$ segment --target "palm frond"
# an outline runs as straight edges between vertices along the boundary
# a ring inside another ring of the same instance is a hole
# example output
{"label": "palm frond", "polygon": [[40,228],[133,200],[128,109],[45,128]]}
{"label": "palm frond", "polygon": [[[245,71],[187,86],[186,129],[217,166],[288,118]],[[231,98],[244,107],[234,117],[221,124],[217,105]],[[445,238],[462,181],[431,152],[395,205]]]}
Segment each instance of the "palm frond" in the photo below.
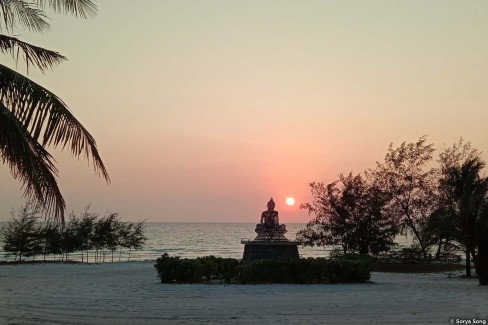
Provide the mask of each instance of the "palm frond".
{"label": "palm frond", "polygon": [[42,146],[52,145],[54,147],[61,146],[64,150],[67,146],[73,155],[78,157],[83,154],[88,159],[93,161],[95,172],[103,177],[109,182],[109,176],[98,152],[96,141],[77,119],[73,116],[64,102],[54,94],[41,86],[22,75],[7,67],[0,65],[0,102],[11,111],[21,124],[30,134],[34,140],[40,142]]}
{"label": "palm frond", "polygon": [[17,62],[19,57],[20,51],[22,51],[24,59],[27,65],[27,71],[30,65],[36,65],[42,72],[56,64],[58,64],[67,58],[57,52],[41,48],[22,41],[16,38],[0,34],[0,51],[4,53],[10,53]]}
{"label": "palm frond", "polygon": [[79,17],[84,19],[95,16],[97,12],[97,8],[93,0],[37,0],[37,4],[42,8],[47,6],[51,8],[55,11],[59,13],[70,14],[74,15],[75,17]]}
{"label": "palm frond", "polygon": [[65,203],[56,181],[57,171],[52,157],[29,133],[17,119],[15,115],[6,107],[0,102],[0,155],[4,164],[8,164],[12,174],[15,179],[19,179],[23,182],[24,196],[38,203],[37,205],[43,207],[46,211],[46,215],[54,214],[55,220],[62,222],[64,217]]}
{"label": "palm frond", "polygon": [[22,0],[2,0],[0,3],[0,8],[2,11],[3,22],[7,31],[13,31],[14,27],[19,23],[26,28],[32,31],[41,33],[51,27],[47,21],[47,17],[44,12],[39,6],[38,4]]}

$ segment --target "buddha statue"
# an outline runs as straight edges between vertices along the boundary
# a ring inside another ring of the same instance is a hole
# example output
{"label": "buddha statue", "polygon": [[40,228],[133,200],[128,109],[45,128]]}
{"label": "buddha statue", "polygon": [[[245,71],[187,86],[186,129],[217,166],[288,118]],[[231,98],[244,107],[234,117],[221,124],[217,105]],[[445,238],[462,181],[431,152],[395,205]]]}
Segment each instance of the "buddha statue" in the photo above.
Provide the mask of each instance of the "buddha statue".
{"label": "buddha statue", "polygon": [[280,225],[279,220],[278,211],[274,211],[275,203],[272,198],[267,204],[267,210],[262,212],[261,217],[260,223],[256,225],[256,230],[255,230],[258,235],[255,240],[260,241],[288,241],[284,235],[287,231],[285,225]]}
{"label": "buddha statue", "polygon": [[275,206],[275,204],[272,198],[271,198],[267,205],[268,210],[262,212],[261,217],[261,224],[268,226],[274,225],[278,225],[279,221],[278,212],[274,210]]}

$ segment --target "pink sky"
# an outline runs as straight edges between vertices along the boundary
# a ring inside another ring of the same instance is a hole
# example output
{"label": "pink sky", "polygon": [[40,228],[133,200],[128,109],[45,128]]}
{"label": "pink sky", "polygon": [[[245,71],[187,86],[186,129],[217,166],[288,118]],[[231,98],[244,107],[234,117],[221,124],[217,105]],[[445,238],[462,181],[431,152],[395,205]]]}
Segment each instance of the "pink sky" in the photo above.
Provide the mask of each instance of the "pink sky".
{"label": "pink sky", "polygon": [[[488,149],[486,122],[488,118],[488,39],[488,3],[484,1],[367,1],[146,1],[109,0],[99,2],[99,15],[87,21],[52,14],[52,30],[44,35],[34,35],[20,30],[16,33],[25,41],[59,51],[70,59],[45,75],[32,71],[30,77],[60,96],[95,137],[112,180],[110,186],[98,178],[84,160],[77,161],[65,153],[55,152],[60,172],[59,182],[69,210],[79,211],[90,202],[94,211],[117,211],[126,220],[257,222],[270,197],[275,199],[282,222],[306,222],[310,218],[297,206],[310,200],[308,184],[313,181],[333,182],[339,173],[360,172],[383,159],[390,142],[414,141],[424,134],[439,148],[451,144],[461,136],[486,153]],[[0,221],[8,219],[9,211],[22,205],[20,184],[12,179],[7,166],[0,167]],[[294,196],[298,204],[288,208],[284,201],[287,196]],[[14,65],[8,56],[3,56],[2,64]]]}

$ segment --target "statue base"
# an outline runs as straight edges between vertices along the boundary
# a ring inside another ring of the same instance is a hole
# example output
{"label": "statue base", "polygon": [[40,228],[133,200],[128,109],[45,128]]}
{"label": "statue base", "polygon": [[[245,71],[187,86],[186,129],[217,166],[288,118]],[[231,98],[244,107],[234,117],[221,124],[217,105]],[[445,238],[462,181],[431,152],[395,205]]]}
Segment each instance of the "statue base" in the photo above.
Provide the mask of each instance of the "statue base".
{"label": "statue base", "polygon": [[240,242],[245,245],[244,250],[243,259],[244,261],[257,260],[269,259],[282,260],[295,260],[299,259],[298,246],[301,243],[290,241],[253,241],[244,239]]}
{"label": "statue base", "polygon": [[255,241],[288,241],[288,239],[283,235],[287,232],[286,228],[286,225],[282,224],[283,225],[276,225],[278,224],[273,225],[257,224],[256,227],[255,231],[258,235],[255,239]]}

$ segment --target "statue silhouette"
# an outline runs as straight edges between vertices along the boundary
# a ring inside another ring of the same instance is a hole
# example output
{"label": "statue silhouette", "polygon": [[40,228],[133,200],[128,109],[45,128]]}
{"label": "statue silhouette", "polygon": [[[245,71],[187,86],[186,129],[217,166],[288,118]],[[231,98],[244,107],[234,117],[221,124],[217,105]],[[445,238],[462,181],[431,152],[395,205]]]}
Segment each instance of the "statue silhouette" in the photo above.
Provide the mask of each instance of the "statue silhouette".
{"label": "statue silhouette", "polygon": [[255,230],[258,235],[255,240],[260,241],[289,241],[284,235],[287,231],[285,225],[280,225],[279,220],[278,211],[274,211],[275,203],[272,198],[267,204],[267,210],[262,212],[261,217],[260,223],[256,225],[256,229]]}

